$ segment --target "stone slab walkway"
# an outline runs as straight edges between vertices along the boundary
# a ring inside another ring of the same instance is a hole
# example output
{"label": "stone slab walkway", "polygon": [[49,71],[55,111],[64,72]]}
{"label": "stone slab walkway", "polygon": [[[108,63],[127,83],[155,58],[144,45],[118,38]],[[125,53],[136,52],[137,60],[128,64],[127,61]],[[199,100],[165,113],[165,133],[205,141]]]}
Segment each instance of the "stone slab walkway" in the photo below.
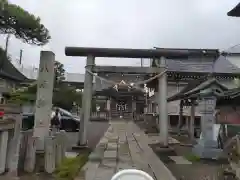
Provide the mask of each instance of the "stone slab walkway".
{"label": "stone slab walkway", "polygon": [[193,163],[187,160],[187,159],[182,156],[169,156],[169,158],[171,158],[176,164],[180,164],[184,165],[188,164],[192,164]]}
{"label": "stone slab walkway", "polygon": [[76,180],[111,180],[111,177],[117,172],[123,169],[139,169],[144,171],[148,173],[156,180],[164,179],[165,180],[175,180],[175,178],[172,174],[163,163],[155,154],[149,146],[148,147],[149,140],[148,136],[135,124],[131,121],[125,121],[122,119],[120,120],[115,120],[111,122],[109,127],[103,138],[101,139],[94,152],[90,155],[89,160],[80,173]]}

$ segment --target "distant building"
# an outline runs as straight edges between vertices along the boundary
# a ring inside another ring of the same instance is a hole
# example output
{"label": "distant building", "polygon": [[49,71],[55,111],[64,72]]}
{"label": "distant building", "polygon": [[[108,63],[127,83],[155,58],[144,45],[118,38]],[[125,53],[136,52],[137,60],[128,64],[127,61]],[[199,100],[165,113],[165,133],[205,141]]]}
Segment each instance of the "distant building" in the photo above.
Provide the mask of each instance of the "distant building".
{"label": "distant building", "polygon": [[[28,81],[28,78],[19,71],[8,59],[1,57],[0,58],[0,95],[0,102],[3,103],[4,103],[4,101],[3,94],[6,93],[10,92],[13,88],[15,88],[23,82]],[[2,53],[4,53],[3,51]]]}
{"label": "distant building", "polygon": [[[215,49],[205,49],[204,51],[206,52],[205,56],[194,57],[190,57],[186,59],[174,59],[176,60],[167,59],[166,64],[167,64],[168,86],[167,88],[168,92],[168,97],[175,96],[181,94],[184,89],[188,91],[191,89],[189,85],[190,82],[201,83],[207,80],[209,73],[220,83],[230,89],[236,88],[236,84],[234,82],[234,78],[240,78],[240,68],[230,62],[227,57],[220,54],[219,50]],[[179,121],[180,109],[180,100],[177,100],[168,102],[168,113],[170,124],[173,126],[177,125]],[[157,98],[158,98],[157,94],[153,94],[149,100],[148,107],[147,111],[152,112],[158,112]],[[183,111],[183,121],[185,125],[186,120],[190,118],[190,106],[184,106]],[[148,87],[156,92],[158,85],[158,80],[154,80],[148,83]],[[201,114],[197,105],[195,113],[195,119],[197,124],[200,124],[200,120]],[[185,49],[191,51],[203,51],[203,49]],[[153,63],[152,66],[156,66]]]}

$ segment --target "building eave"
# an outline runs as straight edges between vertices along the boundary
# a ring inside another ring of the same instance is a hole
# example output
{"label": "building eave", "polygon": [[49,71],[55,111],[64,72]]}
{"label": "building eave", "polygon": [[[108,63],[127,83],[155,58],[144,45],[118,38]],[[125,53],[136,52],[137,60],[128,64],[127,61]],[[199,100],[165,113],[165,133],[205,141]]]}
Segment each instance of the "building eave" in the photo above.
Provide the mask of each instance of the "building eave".
{"label": "building eave", "polygon": [[237,5],[231,10],[226,14],[229,16],[236,17],[240,17],[240,3]]}

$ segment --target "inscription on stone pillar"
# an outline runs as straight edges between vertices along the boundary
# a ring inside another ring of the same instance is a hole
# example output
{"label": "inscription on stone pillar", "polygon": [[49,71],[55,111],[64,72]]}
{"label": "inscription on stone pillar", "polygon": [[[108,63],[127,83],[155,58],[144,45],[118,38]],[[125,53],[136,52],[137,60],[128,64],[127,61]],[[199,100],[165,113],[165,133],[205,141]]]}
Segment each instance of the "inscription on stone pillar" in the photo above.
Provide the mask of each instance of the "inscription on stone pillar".
{"label": "inscription on stone pillar", "polygon": [[34,133],[34,137],[39,137],[39,142],[37,148],[39,150],[43,149],[43,145],[44,145],[43,141],[45,136],[48,135],[50,121],[50,117],[52,106],[53,85],[54,81],[54,63],[55,57],[54,53],[47,51],[43,51],[41,52],[39,69],[38,81],[37,94],[36,107],[35,118]]}
{"label": "inscription on stone pillar", "polygon": [[216,98],[214,97],[203,98],[199,103],[199,111],[202,115],[201,119],[202,127],[202,134],[203,138],[209,139],[213,139],[213,126],[215,122],[215,117],[214,115],[216,103]]}

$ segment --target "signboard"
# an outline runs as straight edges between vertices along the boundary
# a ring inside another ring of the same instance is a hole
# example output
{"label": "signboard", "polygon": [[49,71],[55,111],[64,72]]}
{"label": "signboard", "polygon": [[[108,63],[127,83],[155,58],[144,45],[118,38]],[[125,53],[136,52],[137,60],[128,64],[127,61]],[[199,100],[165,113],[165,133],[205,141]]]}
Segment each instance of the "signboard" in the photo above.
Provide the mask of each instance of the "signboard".
{"label": "signboard", "polygon": [[127,107],[127,104],[116,104],[116,107],[118,111],[126,111]]}

